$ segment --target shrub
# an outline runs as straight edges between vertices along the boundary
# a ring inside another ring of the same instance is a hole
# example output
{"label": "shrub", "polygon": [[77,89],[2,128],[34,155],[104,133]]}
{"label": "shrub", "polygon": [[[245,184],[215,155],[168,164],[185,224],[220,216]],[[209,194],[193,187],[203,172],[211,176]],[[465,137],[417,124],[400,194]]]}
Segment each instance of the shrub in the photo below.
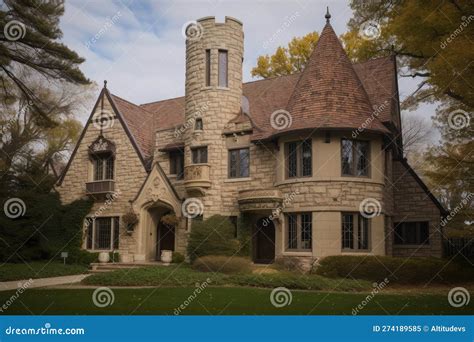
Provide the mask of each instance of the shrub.
{"label": "shrub", "polygon": [[245,273],[251,271],[252,267],[251,261],[249,259],[241,257],[232,257],[224,256],[211,255],[207,256],[201,257],[195,260],[192,266],[195,270],[198,270],[204,272],[219,272],[228,274],[237,273]]}
{"label": "shrub", "polygon": [[191,233],[189,237],[187,250],[191,261],[193,261],[200,257],[208,255],[226,255],[228,256],[236,254],[240,248],[240,242],[234,238],[234,227],[227,217],[219,215],[214,215],[203,221],[193,220],[192,225]]}
{"label": "shrub", "polygon": [[185,259],[184,255],[178,252],[173,252],[172,257],[172,263],[181,263],[185,261]]}
{"label": "shrub", "polygon": [[314,273],[327,277],[337,278],[336,277],[361,279],[375,281],[380,281],[388,277],[390,282],[403,284],[437,282],[451,282],[468,281],[474,279],[474,271],[471,269],[464,268],[458,264],[443,259],[433,258],[402,258],[379,256],[330,256],[322,259]]}

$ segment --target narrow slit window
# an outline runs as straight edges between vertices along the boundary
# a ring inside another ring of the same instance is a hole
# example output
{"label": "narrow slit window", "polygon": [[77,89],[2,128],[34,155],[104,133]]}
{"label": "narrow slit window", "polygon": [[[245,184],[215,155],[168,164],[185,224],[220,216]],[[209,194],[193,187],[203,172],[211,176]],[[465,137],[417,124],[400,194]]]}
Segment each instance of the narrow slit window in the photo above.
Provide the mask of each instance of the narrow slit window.
{"label": "narrow slit window", "polygon": [[218,61],[218,86],[221,87],[228,87],[228,52],[225,50],[219,50],[218,55],[219,60]]}
{"label": "narrow slit window", "polygon": [[211,52],[208,48],[206,51],[205,49],[205,84],[206,86],[210,86],[211,84]]}

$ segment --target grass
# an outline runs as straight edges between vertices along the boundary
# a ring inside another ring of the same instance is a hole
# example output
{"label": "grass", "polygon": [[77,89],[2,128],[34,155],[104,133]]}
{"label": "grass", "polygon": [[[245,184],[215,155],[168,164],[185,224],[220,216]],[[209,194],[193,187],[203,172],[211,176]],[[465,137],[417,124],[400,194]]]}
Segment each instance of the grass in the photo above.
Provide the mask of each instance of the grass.
{"label": "grass", "polygon": [[[13,315],[19,314],[32,315],[92,314],[97,315],[173,315],[176,309],[187,300],[189,304],[179,314],[186,315],[321,315],[351,315],[353,309],[365,299],[367,294],[361,293],[339,293],[313,292],[292,290],[292,301],[290,305],[279,308],[274,307],[270,301],[271,289],[219,287],[207,287],[192,300],[188,300],[196,288],[191,286],[181,288],[113,289],[114,301],[112,305],[102,308],[95,307],[92,300],[94,289],[49,289],[42,290],[30,289],[25,292],[6,309],[0,310],[0,314]],[[358,313],[363,315],[472,315],[474,311],[474,304],[460,308],[453,308],[447,303],[446,295],[412,295],[378,294]],[[5,303],[15,292],[0,292],[0,302]]]}
{"label": "grass", "polygon": [[288,272],[281,272],[265,274],[235,274],[209,273],[196,271],[192,269],[187,265],[174,265],[167,267],[147,267],[135,269],[128,269],[118,270],[111,272],[92,275],[82,281],[83,284],[91,285],[110,286],[147,286],[180,287],[195,286],[196,283],[201,283],[210,279],[210,285],[215,286],[239,286],[262,287],[272,288],[279,287],[285,287],[291,289],[337,291],[366,291],[372,288],[371,282],[348,279],[331,279],[316,275],[306,275]]}
{"label": "grass", "polygon": [[0,281],[6,281],[43,278],[79,274],[87,272],[88,267],[84,265],[64,265],[63,263],[55,262],[29,262],[31,263],[15,264],[9,263],[0,265]]}

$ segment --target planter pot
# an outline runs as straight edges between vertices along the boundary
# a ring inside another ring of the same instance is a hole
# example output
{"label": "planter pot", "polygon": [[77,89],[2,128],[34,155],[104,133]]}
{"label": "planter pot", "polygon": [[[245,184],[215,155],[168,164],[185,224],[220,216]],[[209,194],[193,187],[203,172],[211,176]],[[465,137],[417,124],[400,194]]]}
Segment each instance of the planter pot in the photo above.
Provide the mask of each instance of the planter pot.
{"label": "planter pot", "polygon": [[100,252],[98,258],[99,263],[108,263],[110,260],[109,252]]}
{"label": "planter pot", "polygon": [[161,254],[161,260],[165,265],[169,265],[171,263],[172,259],[172,251],[168,250],[163,250]]}

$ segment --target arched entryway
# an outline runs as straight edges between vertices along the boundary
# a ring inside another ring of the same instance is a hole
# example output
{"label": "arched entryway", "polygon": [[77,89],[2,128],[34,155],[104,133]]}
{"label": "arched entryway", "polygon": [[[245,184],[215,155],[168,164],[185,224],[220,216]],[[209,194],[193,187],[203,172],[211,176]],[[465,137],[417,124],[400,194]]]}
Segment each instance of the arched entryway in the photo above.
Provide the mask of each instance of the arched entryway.
{"label": "arched entryway", "polygon": [[170,224],[168,220],[162,219],[166,216],[174,216],[174,212],[170,207],[160,203],[155,203],[146,209],[142,224],[143,224],[145,236],[146,254],[146,260],[154,261],[155,260],[161,260],[161,252],[164,250],[169,250],[174,251],[176,244],[176,231],[177,229],[176,224]]}
{"label": "arched entryway", "polygon": [[255,244],[254,255],[254,263],[273,263],[275,258],[275,227],[272,220],[266,218],[258,219],[255,226],[254,242]]}

